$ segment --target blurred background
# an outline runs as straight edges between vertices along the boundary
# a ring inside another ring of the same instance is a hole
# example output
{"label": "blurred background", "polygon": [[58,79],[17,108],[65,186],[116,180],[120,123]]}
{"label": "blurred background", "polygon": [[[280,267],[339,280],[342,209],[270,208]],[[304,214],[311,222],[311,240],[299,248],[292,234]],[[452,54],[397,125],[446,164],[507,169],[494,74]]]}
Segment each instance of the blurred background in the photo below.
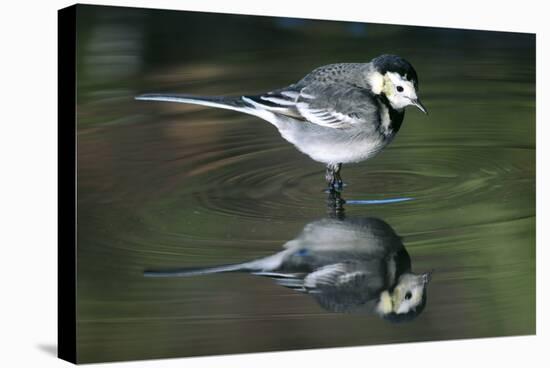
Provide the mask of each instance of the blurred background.
{"label": "blurred background", "polygon": [[[341,346],[526,334],[535,334],[535,35],[525,34],[234,15],[90,6],[79,6],[77,13],[78,235],[78,361],[87,362]],[[339,314],[323,310],[312,298],[244,273],[181,279],[147,279],[142,276],[143,269],[199,266],[243,261],[275,253],[308,223],[326,216],[326,194],[322,193],[324,168],[288,144],[269,123],[237,113],[188,105],[134,101],[134,96],[147,92],[168,92],[210,95],[256,94],[293,83],[317,66],[338,62],[365,62],[382,53],[393,53],[408,59],[419,73],[421,97],[431,115],[409,110],[397,138],[382,154],[364,163],[344,166],[345,200],[362,200],[410,197],[414,200],[394,204],[345,206],[348,218],[377,217],[389,223],[402,238],[417,272],[435,269],[424,312],[411,323],[395,325],[371,315]]]}

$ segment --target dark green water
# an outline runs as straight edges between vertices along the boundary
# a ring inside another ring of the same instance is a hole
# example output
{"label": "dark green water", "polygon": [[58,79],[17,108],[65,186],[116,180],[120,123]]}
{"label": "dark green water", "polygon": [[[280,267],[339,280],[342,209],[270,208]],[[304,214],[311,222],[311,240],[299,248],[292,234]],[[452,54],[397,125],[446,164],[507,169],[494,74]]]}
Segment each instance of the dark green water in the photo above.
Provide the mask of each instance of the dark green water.
{"label": "dark green water", "polygon": [[[535,334],[535,39],[533,35],[238,16],[91,7],[80,7],[78,25],[78,360],[84,362],[171,357],[527,334]],[[346,219],[381,218],[402,238],[415,272],[435,269],[424,311],[410,323],[393,324],[372,314],[330,313],[309,296],[277,285],[272,280],[247,274],[224,274],[187,278],[144,278],[144,269],[200,266],[240,262],[272,254],[298,235],[307,224],[328,217],[322,165],[310,160],[281,138],[269,123],[238,113],[187,105],[133,101],[135,94],[158,91],[213,95],[263,92],[295,82],[316,66],[337,62],[362,62],[386,52],[402,55],[414,65],[420,78],[420,94],[431,115],[409,110],[396,140],[381,154],[365,163],[344,166],[345,200],[369,200],[410,197],[408,202],[378,205],[345,205]]]}

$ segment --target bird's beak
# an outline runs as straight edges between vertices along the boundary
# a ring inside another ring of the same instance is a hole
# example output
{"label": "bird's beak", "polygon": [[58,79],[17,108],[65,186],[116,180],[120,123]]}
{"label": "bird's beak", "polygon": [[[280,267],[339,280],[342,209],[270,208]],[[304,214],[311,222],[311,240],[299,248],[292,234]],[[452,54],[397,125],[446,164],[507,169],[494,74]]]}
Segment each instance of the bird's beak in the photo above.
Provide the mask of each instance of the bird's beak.
{"label": "bird's beak", "polygon": [[416,106],[417,108],[426,114],[428,114],[428,112],[424,105],[421,102],[418,98],[416,99],[411,100],[412,105]]}
{"label": "bird's beak", "polygon": [[433,272],[433,270],[430,271],[425,273],[424,272],[421,276],[421,279],[424,285],[427,285],[431,280]]}

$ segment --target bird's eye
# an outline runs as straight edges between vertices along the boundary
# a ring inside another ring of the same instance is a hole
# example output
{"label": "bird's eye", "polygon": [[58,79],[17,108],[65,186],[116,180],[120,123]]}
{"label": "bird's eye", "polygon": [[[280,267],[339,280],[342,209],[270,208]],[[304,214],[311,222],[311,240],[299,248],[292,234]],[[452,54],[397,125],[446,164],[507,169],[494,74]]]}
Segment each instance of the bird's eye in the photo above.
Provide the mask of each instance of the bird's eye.
{"label": "bird's eye", "polygon": [[405,295],[405,299],[407,300],[411,299],[412,295],[412,294],[409,290]]}
{"label": "bird's eye", "polygon": [[396,88],[398,92],[403,92],[404,88],[401,86],[397,86]]}

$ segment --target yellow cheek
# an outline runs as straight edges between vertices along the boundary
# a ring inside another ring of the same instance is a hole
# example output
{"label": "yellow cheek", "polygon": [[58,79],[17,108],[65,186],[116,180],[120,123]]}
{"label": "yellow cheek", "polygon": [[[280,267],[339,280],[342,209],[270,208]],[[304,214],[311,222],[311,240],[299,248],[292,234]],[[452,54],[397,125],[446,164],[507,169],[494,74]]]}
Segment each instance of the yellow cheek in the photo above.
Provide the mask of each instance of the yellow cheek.
{"label": "yellow cheek", "polygon": [[389,97],[393,95],[394,93],[394,85],[392,81],[386,76],[384,79],[384,82],[382,90],[387,97]]}
{"label": "yellow cheek", "polygon": [[385,291],[381,294],[379,303],[377,307],[379,313],[386,314],[392,312],[393,308],[393,304],[392,299],[390,295],[387,291]]}
{"label": "yellow cheek", "polygon": [[385,79],[380,73],[376,72],[373,72],[369,77],[369,84],[371,85],[372,91],[375,94],[380,94],[383,90]]}

